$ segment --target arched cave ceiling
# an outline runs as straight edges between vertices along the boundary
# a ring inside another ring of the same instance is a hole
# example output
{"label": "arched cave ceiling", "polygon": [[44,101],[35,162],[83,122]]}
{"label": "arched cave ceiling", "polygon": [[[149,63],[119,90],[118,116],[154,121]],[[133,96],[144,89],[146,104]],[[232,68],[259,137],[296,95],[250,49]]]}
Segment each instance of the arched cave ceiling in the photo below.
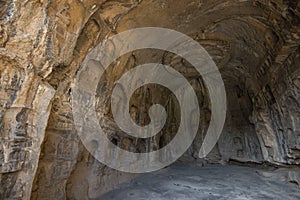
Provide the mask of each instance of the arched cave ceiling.
{"label": "arched cave ceiling", "polygon": [[299,34],[296,27],[299,26],[300,20],[288,5],[281,2],[239,1],[192,1],[144,1],[132,11],[123,17],[118,24],[117,28],[117,32],[119,32],[133,28],[149,26],[170,28],[184,33],[194,38],[207,48],[212,47],[210,55],[215,58],[221,58],[218,63],[218,67],[222,70],[222,74],[225,81],[230,87],[241,82],[246,82],[255,89],[264,84],[267,80],[267,73],[272,63],[267,63],[275,58],[282,48],[290,47],[289,51],[290,53],[297,49],[299,42]]}

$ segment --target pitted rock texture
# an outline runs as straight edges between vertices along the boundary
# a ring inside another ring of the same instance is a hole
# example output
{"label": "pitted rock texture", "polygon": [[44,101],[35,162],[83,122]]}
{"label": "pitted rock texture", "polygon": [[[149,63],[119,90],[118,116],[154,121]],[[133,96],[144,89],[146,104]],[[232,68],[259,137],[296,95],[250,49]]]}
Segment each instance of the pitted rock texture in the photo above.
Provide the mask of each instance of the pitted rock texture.
{"label": "pitted rock texture", "polygon": [[[229,161],[265,163],[281,166],[295,165],[299,167],[300,157],[300,2],[283,0],[156,0],[63,0],[59,1],[41,0],[0,0],[0,183],[0,199],[85,199],[96,198],[120,182],[133,178],[134,175],[115,171],[103,165],[93,158],[81,143],[74,126],[72,111],[72,85],[83,60],[89,51],[107,37],[132,28],[155,26],[173,29],[191,36],[205,48],[217,64],[225,83],[227,95],[228,107],[226,123],[220,140],[208,157],[199,161],[205,163],[225,163]],[[109,105],[110,93],[115,81],[125,72],[137,65],[152,62],[168,64],[180,72],[188,79],[198,95],[201,112],[201,121],[197,137],[185,156],[196,159],[210,120],[210,104],[205,86],[201,78],[185,60],[168,52],[148,50],[134,52],[123,56],[109,68],[99,84],[97,112],[101,119],[99,123],[107,130],[107,134],[113,143],[129,151],[144,152],[154,150],[163,146],[171,140],[177,127],[179,113],[176,100],[169,91],[164,88],[151,85],[140,88],[132,98],[130,107],[131,117],[142,126],[150,121],[146,110],[154,103],[159,102],[166,106],[169,118],[163,134],[144,140],[132,138],[120,131],[113,120]]]}

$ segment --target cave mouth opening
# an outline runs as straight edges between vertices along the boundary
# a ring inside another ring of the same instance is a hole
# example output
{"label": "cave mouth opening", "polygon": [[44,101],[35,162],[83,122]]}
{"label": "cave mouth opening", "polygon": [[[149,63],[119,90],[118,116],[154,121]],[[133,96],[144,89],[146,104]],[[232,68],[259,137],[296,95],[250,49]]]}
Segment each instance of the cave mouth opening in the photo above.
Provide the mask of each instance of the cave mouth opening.
{"label": "cave mouth opening", "polygon": [[[136,51],[123,56],[116,61],[117,65],[112,65],[107,69],[98,86],[97,102],[101,102],[99,111],[106,110],[104,117],[113,122],[113,116],[110,109],[109,101],[104,100],[108,91],[112,91],[116,81],[127,71],[146,62],[153,63],[161,63],[171,66],[182,73],[196,91],[200,110],[200,123],[198,132],[191,146],[177,162],[159,171],[139,176],[130,181],[119,185],[112,191],[98,197],[100,199],[125,199],[140,198],[177,199],[184,198],[188,199],[215,198],[235,199],[233,198],[258,199],[268,198],[275,199],[287,197],[297,198],[297,188],[298,182],[288,174],[298,174],[297,159],[291,164],[282,153],[282,144],[276,147],[279,143],[277,132],[272,132],[274,136],[267,136],[263,134],[270,134],[271,127],[275,128],[273,122],[277,103],[270,84],[266,84],[255,98],[253,92],[252,79],[248,80],[243,77],[233,77],[227,74],[226,65],[220,70],[225,81],[227,97],[227,116],[222,134],[214,148],[205,158],[199,158],[198,154],[204,139],[211,116],[211,107],[207,89],[200,75],[192,69],[191,64],[184,59],[169,52],[148,49]],[[117,143],[121,148],[135,152],[156,151],[172,140],[180,122],[180,109],[175,97],[172,92],[163,87],[151,84],[139,88],[130,98],[129,111],[132,119],[141,126],[149,124],[148,110],[151,105],[158,103],[165,106],[168,118],[164,128],[161,133],[151,138],[145,139],[129,138],[122,130],[112,131],[109,135],[116,134],[118,139]],[[138,76],[131,78],[133,86],[135,81],[139,81]],[[276,189],[278,182],[280,182],[280,188]],[[266,188],[266,182],[271,183]],[[272,191],[279,191],[279,193],[272,193]],[[289,191],[288,194],[282,191]],[[107,102],[106,106],[102,102]]]}
{"label": "cave mouth opening", "polygon": [[[211,106],[206,87],[200,75],[191,69],[191,64],[184,59],[171,53],[149,49],[132,52],[123,56],[107,69],[98,86],[97,102],[102,102],[97,109],[106,120],[102,121],[104,127],[112,123],[104,123],[113,120],[109,102],[106,98],[109,92],[113,90],[116,81],[127,71],[146,62],[153,63],[162,63],[173,67],[187,78],[197,94],[201,117],[199,129],[194,141],[191,146],[178,161],[168,167],[157,172],[146,174],[118,186],[110,192],[98,197],[100,199],[104,199],[159,198],[165,199],[180,198],[194,199],[201,198],[218,198],[222,197],[231,198],[259,199],[268,198],[282,198],[288,195],[291,199],[298,198],[297,193],[298,178],[294,177],[299,175],[298,160],[288,159],[286,152],[291,152],[293,148],[283,150],[289,145],[284,141],[283,130],[277,127],[281,120],[277,109],[282,105],[286,106],[286,93],[278,99],[275,95],[271,83],[264,84],[260,91],[255,91],[256,84],[255,75],[245,78],[241,73],[239,77],[234,76],[234,69],[223,66],[220,70],[225,82],[227,97],[227,116],[222,134],[214,148],[205,158],[198,158],[198,154],[204,139],[211,116]],[[118,135],[113,139],[120,148],[134,152],[149,152],[158,150],[172,140],[180,122],[180,109],[175,97],[172,92],[163,87],[153,84],[141,87],[130,97],[129,110],[131,118],[139,125],[146,125],[150,123],[148,110],[151,105],[158,103],[165,106],[167,113],[168,119],[164,128],[159,135],[146,139],[128,138],[128,135],[120,130],[112,130],[108,135]],[[130,84],[140,80],[138,76],[133,76]],[[275,189],[278,182],[282,184],[279,189]],[[277,194],[270,192],[271,190],[282,191]],[[288,193],[282,192],[285,186]],[[271,183],[268,187],[265,187],[266,182]],[[205,192],[208,187],[211,192]],[[227,189],[221,190],[226,185]],[[232,70],[229,75],[228,70]]]}
{"label": "cave mouth opening", "polygon": [[[278,20],[282,14],[277,3],[265,4],[259,1],[251,3],[247,1],[234,4],[210,2],[183,1],[172,4],[172,1],[144,1],[133,10],[121,18],[116,27],[116,33],[138,28],[149,27],[163,27],[175,30],[183,33],[197,41],[209,54],[219,69],[225,85],[227,100],[227,112],[225,124],[221,136],[212,151],[204,158],[200,159],[198,155],[211,119],[211,104],[206,86],[201,77],[186,60],[169,52],[165,52],[152,49],[135,51],[122,56],[106,70],[105,75],[101,80],[98,98],[100,115],[105,117],[101,124],[104,128],[114,123],[108,100],[109,92],[104,91],[112,91],[115,83],[125,72],[137,66],[147,63],[157,63],[169,65],[186,77],[196,92],[200,110],[200,120],[198,132],[191,146],[176,163],[160,171],[143,175],[122,185],[117,184],[117,188],[103,195],[94,196],[101,199],[130,199],[134,198],[189,199],[209,198],[240,199],[278,199],[286,197],[292,199],[299,198],[293,185],[299,184],[298,172],[300,143],[299,136],[299,64],[299,40],[294,37],[299,34],[299,28],[290,29],[290,22],[285,21],[290,36],[283,34],[284,27],[265,19],[266,7],[274,19]],[[163,104],[167,111],[168,121],[161,134],[148,139],[131,138],[115,126],[108,135],[119,135],[113,139],[121,148],[135,152],[147,152],[160,149],[174,138],[180,116],[180,108],[171,92],[162,87],[152,85],[139,88],[130,99],[129,111],[132,119],[139,125],[150,124],[148,112],[149,107],[155,103]],[[75,185],[68,187],[68,194],[72,197],[76,196]],[[282,51],[286,48],[291,48],[288,56],[282,57]],[[113,185],[118,178],[114,179],[117,175],[108,175]],[[275,189],[277,181],[284,185],[279,189]],[[265,182],[272,183],[270,187],[265,187]],[[283,192],[283,187],[287,187],[288,194]],[[287,37],[293,37],[294,41],[287,41]],[[132,82],[139,81],[134,75]],[[277,194],[271,192],[271,187],[273,191],[282,191]],[[295,19],[290,18],[291,23],[295,23]],[[74,184],[74,180],[69,180],[69,184]],[[249,188],[249,193],[244,189]],[[96,165],[88,169],[94,169]]]}

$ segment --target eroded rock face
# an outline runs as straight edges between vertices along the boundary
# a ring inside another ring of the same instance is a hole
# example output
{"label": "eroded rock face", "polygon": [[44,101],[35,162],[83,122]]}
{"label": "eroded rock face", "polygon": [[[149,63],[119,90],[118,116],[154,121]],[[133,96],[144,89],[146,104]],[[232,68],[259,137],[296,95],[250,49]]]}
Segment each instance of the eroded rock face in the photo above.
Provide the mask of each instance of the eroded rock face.
{"label": "eroded rock face", "polygon": [[[132,178],[135,175],[118,172],[103,165],[93,158],[81,143],[74,126],[71,102],[72,87],[76,73],[89,50],[111,35],[137,27],[155,26],[173,29],[189,35],[201,44],[209,53],[219,68],[226,86],[228,109],[226,123],[221,137],[215,148],[203,162],[219,163],[233,160],[244,162],[267,162],[278,165],[300,165],[300,48],[300,6],[298,1],[268,1],[262,0],[252,1],[243,1],[153,0],[146,1],[130,0],[101,1],[97,0],[27,1],[0,0],[0,132],[0,195],[2,199],[82,199],[95,198],[119,182]],[[170,65],[187,77],[197,93],[201,110],[201,121],[197,137],[186,155],[194,159],[197,155],[210,120],[210,105],[205,86],[201,78],[185,60],[167,52],[149,50],[133,52],[120,58],[117,63],[109,68],[99,84],[97,113],[101,118],[100,124],[107,129],[107,133],[112,142],[125,149],[138,152],[146,152],[160,148],[171,140],[177,127],[179,112],[175,97],[166,89],[151,85],[138,89],[131,101],[131,116],[140,126],[149,123],[147,111],[152,104],[159,102],[166,106],[169,118],[163,134],[144,140],[132,138],[120,131],[113,120],[109,105],[110,93],[115,82],[126,71],[140,64],[155,62]]]}

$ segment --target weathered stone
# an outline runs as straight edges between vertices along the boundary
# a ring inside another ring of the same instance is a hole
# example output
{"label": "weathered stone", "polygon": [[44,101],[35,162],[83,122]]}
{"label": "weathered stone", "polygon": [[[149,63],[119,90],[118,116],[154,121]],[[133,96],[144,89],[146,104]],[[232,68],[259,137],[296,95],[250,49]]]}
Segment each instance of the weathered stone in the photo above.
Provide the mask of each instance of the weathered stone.
{"label": "weathered stone", "polygon": [[[174,29],[190,36],[206,49],[219,68],[226,87],[228,107],[226,123],[221,137],[212,152],[204,159],[198,159],[198,163],[225,163],[229,161],[244,162],[267,163],[278,166],[299,166],[300,162],[300,7],[299,1],[258,0],[233,1],[171,0],[102,0],[21,1],[17,0],[0,0],[0,183],[0,199],[83,199],[96,198],[120,182],[133,178],[135,175],[118,172],[105,166],[92,157],[81,142],[75,129],[72,112],[72,85],[77,72],[89,51],[109,36],[134,28],[154,26]],[[179,105],[174,95],[166,88],[154,85],[148,85],[138,89],[130,100],[130,115],[138,125],[145,125],[151,122],[147,112],[151,105],[158,103],[165,106],[168,117],[166,125],[160,133],[151,138],[144,139],[131,137],[119,129],[114,121],[110,107],[110,95],[116,81],[126,72],[136,66],[147,63],[156,62],[169,65],[184,75],[196,91],[199,103],[201,120],[197,136],[182,160],[196,160],[211,117],[211,107],[206,87],[197,71],[184,59],[172,53],[149,49],[129,53],[121,57],[107,69],[98,86],[96,97],[96,110],[99,118],[99,122],[112,142],[122,148],[132,152],[149,152],[161,148],[170,142],[176,133],[180,119]],[[292,181],[299,183],[299,174],[293,171],[283,175]],[[139,77],[132,77],[133,82],[139,81]]]}

